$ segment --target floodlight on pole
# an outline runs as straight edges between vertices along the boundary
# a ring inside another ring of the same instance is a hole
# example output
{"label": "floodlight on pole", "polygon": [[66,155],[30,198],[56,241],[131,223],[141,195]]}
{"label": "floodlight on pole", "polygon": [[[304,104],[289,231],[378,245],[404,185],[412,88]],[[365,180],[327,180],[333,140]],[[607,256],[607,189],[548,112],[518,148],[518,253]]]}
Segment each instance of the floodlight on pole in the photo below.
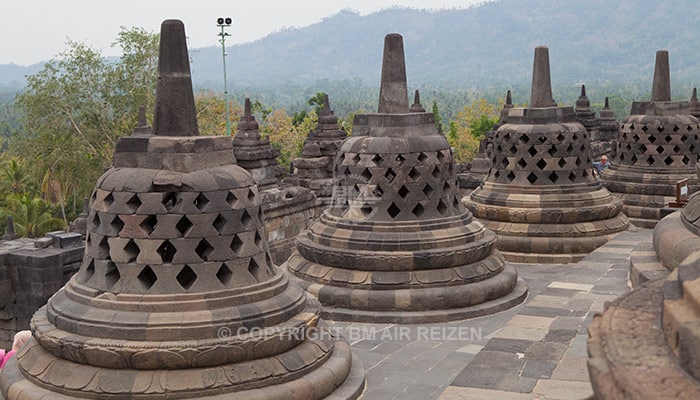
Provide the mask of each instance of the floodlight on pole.
{"label": "floodlight on pole", "polygon": [[229,119],[229,107],[227,86],[226,69],[226,58],[225,37],[231,35],[225,32],[224,29],[231,26],[232,20],[230,17],[217,17],[217,26],[220,27],[221,31],[218,35],[220,38],[220,42],[222,46],[223,71],[224,83],[224,90],[225,112],[225,118],[226,132],[228,136],[231,136],[231,131]]}

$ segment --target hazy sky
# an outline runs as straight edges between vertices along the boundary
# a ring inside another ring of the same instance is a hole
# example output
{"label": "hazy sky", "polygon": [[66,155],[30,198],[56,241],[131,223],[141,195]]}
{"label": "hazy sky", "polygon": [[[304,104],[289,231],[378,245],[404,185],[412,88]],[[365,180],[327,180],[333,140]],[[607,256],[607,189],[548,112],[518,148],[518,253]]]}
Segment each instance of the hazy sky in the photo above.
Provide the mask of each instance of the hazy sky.
{"label": "hazy sky", "polygon": [[27,65],[52,58],[66,48],[66,39],[85,43],[102,51],[103,55],[118,55],[118,50],[111,47],[121,27],[141,27],[156,33],[163,19],[177,18],[184,21],[190,46],[194,48],[218,45],[216,18],[220,16],[230,16],[233,20],[226,43],[231,44],[253,41],[285,27],[300,27],[310,25],[347,8],[366,14],[393,6],[403,6],[426,9],[463,8],[485,2],[481,0],[251,0],[247,1],[231,0],[167,0],[115,0],[111,1],[95,0],[11,0],[4,3],[0,19],[0,64],[14,63],[21,65]]}

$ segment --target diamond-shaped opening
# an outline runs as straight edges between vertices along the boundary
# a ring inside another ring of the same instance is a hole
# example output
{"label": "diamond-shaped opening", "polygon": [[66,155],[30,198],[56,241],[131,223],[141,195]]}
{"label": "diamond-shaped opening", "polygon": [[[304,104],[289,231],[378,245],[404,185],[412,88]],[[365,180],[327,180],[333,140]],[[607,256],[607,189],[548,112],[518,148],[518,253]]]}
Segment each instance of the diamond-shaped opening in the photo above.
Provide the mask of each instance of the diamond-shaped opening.
{"label": "diamond-shaped opening", "polygon": [[235,205],[238,200],[238,197],[232,192],[230,190],[226,196],[226,201],[231,208]]}
{"label": "diamond-shaped opening", "polygon": [[648,165],[652,165],[653,164],[655,160],[653,156],[649,155],[646,160],[646,161]]}
{"label": "diamond-shaped opening", "polygon": [[361,157],[360,155],[356,153],[353,157],[352,160],[355,164],[359,163],[361,161]]}
{"label": "diamond-shaped opening", "polygon": [[689,149],[690,153],[694,153],[695,151],[695,147],[692,143],[689,147]]}
{"label": "diamond-shaped opening", "polygon": [[527,180],[532,184],[534,184],[537,180],[537,175],[533,172],[532,172],[527,176]]}
{"label": "diamond-shaped opening", "polygon": [[690,160],[690,158],[686,156],[684,156],[682,160],[682,162],[684,165],[688,165],[688,164]]}
{"label": "diamond-shaped opening", "polygon": [[177,198],[177,194],[174,192],[168,192],[163,194],[162,203],[169,212],[175,205],[176,205],[178,200]]}
{"label": "diamond-shaped opening", "polygon": [[367,168],[365,168],[360,175],[360,177],[361,175],[366,182],[371,181],[372,175],[369,169]]}
{"label": "diamond-shaped opening", "polygon": [[343,163],[342,162],[345,158],[345,153],[339,153],[337,157],[339,162],[337,163],[339,164]]}
{"label": "diamond-shaped opening", "polygon": [[512,182],[516,177],[516,176],[513,171],[510,171],[507,175],[506,177],[508,181],[508,182]]}
{"label": "diamond-shaped opening", "polygon": [[557,182],[559,178],[558,174],[554,171],[548,176],[549,180],[553,183],[555,183]]}
{"label": "diamond-shaped opening", "polygon": [[572,138],[572,139],[574,142],[578,141],[579,138],[577,133],[573,133]]}
{"label": "diamond-shaped opening", "polygon": [[577,175],[575,171],[571,171],[568,176],[569,180],[572,182],[576,181]]}
{"label": "diamond-shaped opening", "polygon": [[654,144],[657,139],[656,136],[652,135],[650,135],[648,139],[650,143]]}
{"label": "diamond-shaped opening", "polygon": [[398,194],[403,198],[407,198],[405,197],[409,194],[409,190],[403,185],[402,185],[398,192]]}
{"label": "diamond-shaped opening", "polygon": [[157,248],[156,252],[160,255],[163,262],[166,263],[170,263],[173,259],[176,252],[175,248],[169,240],[166,240]]}
{"label": "diamond-shaped opening", "polygon": [[[639,146],[639,153],[641,154],[646,153],[647,150],[647,146],[643,144]],[[631,147],[627,149],[630,150],[631,150]]]}
{"label": "diamond-shaped opening", "polygon": [[412,212],[415,216],[420,218],[423,214],[424,212],[424,208],[419,202],[412,210]]}
{"label": "diamond-shaped opening", "polygon": [[564,158],[560,158],[560,159],[557,164],[560,168],[564,168],[564,167],[566,164],[566,162]]}
{"label": "diamond-shaped opening", "polygon": [[573,147],[572,144],[569,144],[567,147],[566,151],[567,153],[571,153],[573,151]]}
{"label": "diamond-shaped opening", "polygon": [[556,154],[557,150],[555,145],[551,145],[549,150],[548,151],[548,152],[550,156],[554,156]]}
{"label": "diamond-shaped opening", "polygon": [[455,195],[453,198],[453,204],[454,208],[459,209],[459,204],[460,204],[459,200]]}
{"label": "diamond-shaped opening", "polygon": [[374,190],[373,188],[372,195],[376,198],[380,198],[382,197],[384,192],[382,188],[378,185],[375,185]]}
{"label": "diamond-shaped opening", "polygon": [[133,239],[132,239],[127,242],[127,243],[124,248],[124,251],[127,256],[127,261],[128,263],[133,262],[136,260],[140,251],[139,247],[136,244]]}
{"label": "diamond-shaped opening", "polygon": [[[425,153],[421,152],[420,152],[418,156],[418,161],[422,163],[424,163],[428,158],[428,157]],[[439,155],[439,152],[438,153]]]}
{"label": "diamond-shaped opening", "polygon": [[577,157],[575,163],[577,167],[580,167],[582,163],[581,159]]}
{"label": "diamond-shaped opening", "polygon": [[565,140],[565,136],[561,133],[559,133],[557,137],[557,140],[561,143]]}
{"label": "diamond-shaped opening", "polygon": [[451,185],[450,185],[449,181],[445,181],[443,185],[443,192],[447,193],[451,189]]}
{"label": "diamond-shaped opening", "polygon": [[439,162],[443,163],[445,161],[446,157],[445,153],[442,150],[437,152],[437,158]]}
{"label": "diamond-shaped opening", "polygon": [[677,132],[681,129],[676,125],[674,125],[673,129],[672,127],[673,132]]}
{"label": "diamond-shaped opening", "polygon": [[99,243],[98,246],[98,252],[101,254],[106,254],[106,258],[110,258],[109,254],[110,250],[107,237],[103,237]]}
{"label": "diamond-shaped opening", "polygon": [[97,230],[99,227],[101,223],[101,221],[98,213],[96,212],[94,215],[92,222],[93,224],[93,230]]}
{"label": "diamond-shaped opening", "polygon": [[529,139],[529,138],[527,134],[522,134],[519,138],[520,141],[526,144],[528,143]]}
{"label": "diamond-shaped opening", "polygon": [[673,140],[672,136],[668,135],[667,134],[664,138],[664,141],[667,143],[669,143]]}
{"label": "diamond-shaped opening", "polygon": [[677,154],[681,152],[681,150],[679,146],[677,145],[675,145],[672,150],[673,150],[673,152]]}
{"label": "diamond-shaped opening", "polygon": [[115,263],[108,261],[105,276],[105,281],[107,289],[111,289],[117,282],[121,278],[120,273]]}
{"label": "diamond-shaped opening", "polygon": [[397,217],[398,215],[401,211],[399,207],[395,205],[396,204],[392,202],[390,206],[388,207],[387,212],[390,216],[392,219]]}
{"label": "diamond-shaped opening", "polygon": [[252,218],[248,212],[246,211],[248,210],[244,210],[241,216],[241,217],[240,221],[243,226],[247,228],[251,224],[252,220]]}
{"label": "diamond-shaped opening", "polygon": [[193,203],[200,211],[204,209],[209,203],[209,201],[206,196],[202,193],[199,193],[199,194],[195,199]]}
{"label": "diamond-shaped opening", "polygon": [[207,261],[209,257],[214,250],[214,248],[204,239],[202,239],[199,243],[195,249],[196,254],[204,261]]}
{"label": "diamond-shaped opening", "polygon": [[176,228],[180,234],[180,235],[184,236],[193,225],[186,216],[182,216],[176,225]]}
{"label": "diamond-shaped opening", "polygon": [[383,159],[379,154],[375,154],[372,159],[372,163],[373,162],[376,164],[374,165],[379,165],[383,160]]}
{"label": "diamond-shaped opening", "polygon": [[664,163],[668,166],[670,166],[673,162],[673,160],[671,156],[667,156],[664,160]]}
{"label": "diamond-shaped opening", "polygon": [[227,286],[230,282],[233,274],[230,268],[224,262],[219,269],[216,274],[217,279],[224,285]]}
{"label": "diamond-shaped opening", "polygon": [[226,219],[221,216],[223,215],[219,214],[218,214],[212,224],[219,234],[223,234],[222,233],[223,230],[226,225]]}
{"label": "diamond-shaped opening", "polygon": [[541,170],[543,170],[547,165],[546,161],[544,159],[540,159],[537,163],[536,166]]}
{"label": "diamond-shaped opening", "polygon": [[689,124],[686,128],[687,131],[692,131],[693,129],[694,128],[690,125]]}
{"label": "diamond-shaped opening", "polygon": [[432,172],[432,176],[436,179],[440,177],[441,172],[439,167],[437,166],[435,166]]}
{"label": "diamond-shaped opening", "polygon": [[429,184],[426,184],[423,190],[424,195],[429,199],[430,199],[432,194],[433,194],[434,190]]}
{"label": "diamond-shaped opening", "polygon": [[259,280],[260,276],[260,267],[256,261],[252,258],[251,257],[248,268],[248,272],[257,280]]}
{"label": "diamond-shaped opening", "polygon": [[498,170],[496,170],[494,174],[495,178],[499,178],[500,176],[500,171]]}
{"label": "diamond-shaped opening", "polygon": [[176,276],[176,280],[177,280],[181,287],[187,291],[192,287],[198,277],[193,269],[187,265],[185,265]]}
{"label": "diamond-shaped opening", "polygon": [[664,131],[665,129],[665,127],[663,126],[659,126],[658,128],[657,126],[657,131],[660,133]]}
{"label": "diamond-shaped opening", "polygon": [[530,146],[529,150],[528,148],[528,153],[533,157],[538,153],[534,146]]}
{"label": "diamond-shaped opening", "polygon": [[662,154],[664,151],[664,147],[660,145],[658,146],[657,146],[656,150],[658,154]]}
{"label": "diamond-shaped opening", "polygon": [[112,193],[109,193],[104,199],[103,201],[106,207],[108,208],[113,204],[114,200]]}
{"label": "diamond-shaped opening", "polygon": [[504,157],[501,161],[501,165],[503,169],[507,168],[508,164],[509,164],[508,159]]}
{"label": "diamond-shaped opening", "polygon": [[256,229],[254,237],[254,242],[257,247],[262,249],[262,237],[260,233]]}
{"label": "diamond-shaped opening", "polygon": [[110,224],[113,230],[118,234],[122,229],[124,225],[124,223],[118,215],[112,219],[112,220]]}
{"label": "diamond-shaped opening", "polygon": [[444,203],[442,199],[438,202],[437,206],[437,210],[441,215],[445,215],[445,214],[448,210],[448,206]]}
{"label": "diamond-shaped opening", "polygon": [[619,158],[621,162],[624,161],[625,158],[624,153],[621,153],[619,156]]}
{"label": "diamond-shaped opening", "polygon": [[252,203],[255,198],[255,193],[252,188],[249,188],[247,196],[248,200]]}
{"label": "diamond-shaped opening", "polygon": [[94,260],[91,260],[85,269],[83,270],[81,278],[81,283],[85,283],[91,279],[95,272],[95,269]]}
{"label": "diamond-shaped opening", "polygon": [[547,140],[545,136],[544,135],[540,135],[538,139],[541,144],[543,144]]}
{"label": "diamond-shaped opening", "polygon": [[154,272],[150,266],[145,266],[137,276],[137,280],[144,290],[148,290],[154,285],[157,280],[157,276]]}
{"label": "diamond-shaped opening", "polygon": [[400,165],[405,161],[405,157],[401,154],[398,154],[395,159],[399,164]]}
{"label": "diamond-shaped opening", "polygon": [[396,173],[390,168],[388,168],[384,175],[384,176],[387,180],[387,181],[391,183],[394,179],[396,177]]}
{"label": "diamond-shaped opening", "polygon": [[363,204],[363,205],[360,209],[361,212],[364,217],[368,217],[373,211],[373,208],[367,204]]}
{"label": "diamond-shaped opening", "polygon": [[522,158],[520,158],[517,163],[521,168],[525,168],[527,166],[527,162]]}
{"label": "diamond-shaped opening", "polygon": [[416,180],[420,177],[420,173],[418,171],[414,166],[409,172],[408,175],[411,179]]}
{"label": "diamond-shaped opening", "polygon": [[681,141],[684,143],[686,143],[688,140],[689,139],[687,135],[682,135],[681,137]]}
{"label": "diamond-shaped opening", "polygon": [[511,155],[515,155],[519,152],[518,151],[517,147],[513,144],[510,148],[509,150],[511,154]]}
{"label": "diamond-shaped opening", "polygon": [[637,156],[634,154],[633,154],[630,160],[633,164],[637,162],[638,160]]}
{"label": "diamond-shaped opening", "polygon": [[241,240],[238,236],[239,235],[234,235],[234,236],[230,245],[231,250],[237,255],[240,255],[240,250],[241,250],[243,246],[243,242]]}
{"label": "diamond-shaped opening", "polygon": [[629,127],[629,128],[632,132],[635,128],[634,124],[630,124]]}
{"label": "diamond-shaped opening", "polygon": [[157,217],[154,215],[148,215],[140,224],[141,229],[148,235],[152,233],[155,228],[157,224]]}
{"label": "diamond-shaped opening", "polygon": [[137,194],[134,194],[127,202],[126,204],[129,209],[132,213],[137,211],[136,210],[141,206],[142,203]]}
{"label": "diamond-shaped opening", "polygon": [[640,137],[636,134],[631,138],[636,142],[638,142],[640,139]]}
{"label": "diamond-shaped opening", "polygon": [[643,125],[641,129],[643,132],[647,132],[648,130],[648,129],[647,125]]}

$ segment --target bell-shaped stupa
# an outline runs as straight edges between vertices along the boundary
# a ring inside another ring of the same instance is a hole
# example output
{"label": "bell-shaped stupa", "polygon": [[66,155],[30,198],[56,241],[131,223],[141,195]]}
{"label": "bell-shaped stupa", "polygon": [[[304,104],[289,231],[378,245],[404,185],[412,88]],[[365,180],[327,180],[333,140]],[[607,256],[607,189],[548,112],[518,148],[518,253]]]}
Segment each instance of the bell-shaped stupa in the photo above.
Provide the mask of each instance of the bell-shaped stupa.
{"label": "bell-shaped stupa", "polygon": [[433,113],[424,112],[418,98],[409,108],[402,36],[390,33],[385,39],[378,113],[355,115],[352,136],[344,141],[335,161],[335,185],[331,205],[311,228],[297,237],[297,250],[283,267],[288,269],[293,279],[319,298],[324,307],[322,316],[342,320],[411,323],[460,319],[500,311],[524,300],[526,289],[513,268],[506,265],[503,258],[495,248],[496,236],[473,218],[460,202],[454,163],[447,139],[436,130]]}
{"label": "bell-shaped stupa", "polygon": [[589,328],[588,352],[589,356],[588,367],[592,385],[597,399],[700,399],[700,280],[700,193],[695,193],[684,208],[661,219],[655,227],[653,235],[653,249],[638,247],[632,254],[633,261],[638,251],[645,260],[647,272],[655,271],[667,276],[652,280],[606,305],[605,313],[595,317]]}
{"label": "bell-shaped stupa", "polygon": [[564,263],[577,261],[596,248],[604,244],[613,235],[628,228],[628,220],[620,213],[622,204],[607,191],[594,176],[591,163],[589,135],[584,126],[576,120],[576,114],[571,106],[558,107],[552,97],[547,47],[537,47],[535,54],[531,96],[529,108],[510,108],[506,122],[499,127],[492,142],[491,168],[482,186],[463,199],[468,208],[489,228],[499,235],[498,247],[507,259],[516,262]]}
{"label": "bell-shaped stupa", "polygon": [[671,101],[671,94],[668,51],[661,50],[657,52],[651,101],[633,102],[629,116],[621,123],[617,139],[617,147],[609,166],[601,175],[601,180],[606,187],[624,202],[623,210],[633,224],[643,227],[653,227],[664,214],[662,209],[675,199],[677,182],[683,179],[689,179],[689,189],[691,193],[697,190],[699,183],[694,171],[700,152],[698,136],[700,129],[698,119],[692,115],[689,101]]}
{"label": "bell-shaped stupa", "polygon": [[353,360],[348,343],[331,334],[319,317],[320,303],[297,286],[289,283],[287,277],[269,261],[261,209],[261,196],[251,175],[235,164],[229,137],[199,136],[182,21],[177,20],[165,20],[162,25],[153,132],[122,138],[115,149],[114,165],[98,181],[90,203],[86,249],[80,271],[35,314],[32,321],[33,338],[0,373],[0,398],[5,399],[283,399],[358,398],[364,386],[364,372]]}

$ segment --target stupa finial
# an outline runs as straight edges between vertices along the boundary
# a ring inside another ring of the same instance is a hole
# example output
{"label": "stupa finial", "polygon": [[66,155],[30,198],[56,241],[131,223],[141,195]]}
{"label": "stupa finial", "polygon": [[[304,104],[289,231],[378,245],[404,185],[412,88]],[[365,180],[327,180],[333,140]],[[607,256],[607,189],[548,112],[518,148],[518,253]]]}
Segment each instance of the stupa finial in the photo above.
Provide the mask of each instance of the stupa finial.
{"label": "stupa finial", "polygon": [[540,46],[535,48],[530,104],[529,108],[536,108],[553,107],[557,104],[553,101],[552,94],[549,59],[548,48],[544,46]]}
{"label": "stupa finial", "polygon": [[381,80],[380,95],[378,113],[406,113],[409,111],[406,73],[402,35],[393,33],[385,35]]}
{"label": "stupa finial", "polygon": [[656,54],[656,59],[652,90],[651,101],[670,101],[671,99],[670,77],[669,54],[667,50],[659,50]]}
{"label": "stupa finial", "polygon": [[410,112],[425,112],[425,108],[422,105],[420,101],[420,97],[419,90],[415,90],[414,97],[414,101],[410,108]]}
{"label": "stupa finial", "polygon": [[158,64],[158,78],[156,92],[153,134],[161,136],[195,136],[199,135],[192,85],[184,25],[181,20],[164,20],[161,25],[159,59]]}

